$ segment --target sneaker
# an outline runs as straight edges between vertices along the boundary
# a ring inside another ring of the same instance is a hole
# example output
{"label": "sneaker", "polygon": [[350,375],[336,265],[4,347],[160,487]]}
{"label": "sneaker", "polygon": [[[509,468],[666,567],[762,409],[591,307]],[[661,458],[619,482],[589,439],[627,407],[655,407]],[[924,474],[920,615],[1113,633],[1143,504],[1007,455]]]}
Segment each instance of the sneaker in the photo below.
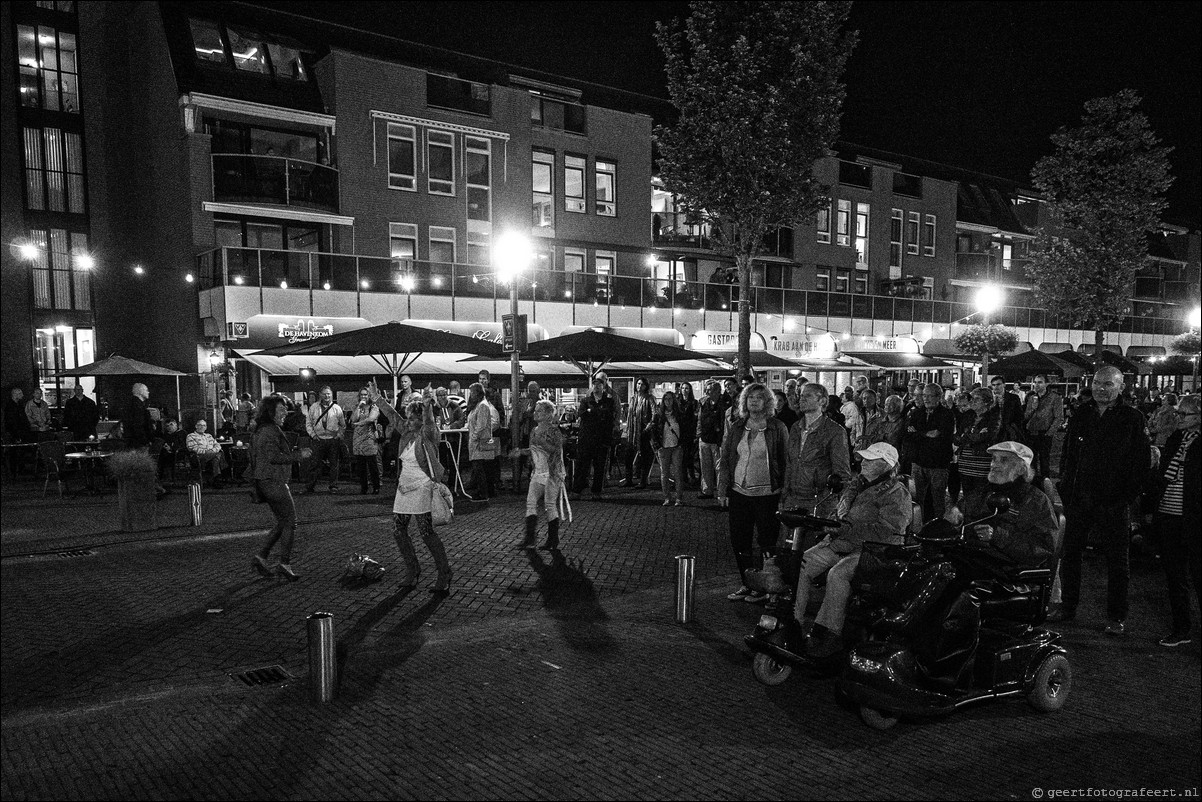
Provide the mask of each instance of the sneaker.
{"label": "sneaker", "polygon": [[766,593],[755,591],[751,591],[743,598],[743,602],[755,604],[764,604],[768,599],[768,594]]}
{"label": "sneaker", "polygon": [[1055,609],[1051,610],[1047,617],[1047,621],[1052,623],[1065,622],[1072,622],[1075,618],[1075,610],[1071,610],[1062,606],[1057,606]]}
{"label": "sneaker", "polygon": [[737,601],[746,597],[751,591],[747,586],[742,586],[734,592],[727,595],[726,599],[733,601]]}
{"label": "sneaker", "polygon": [[1122,636],[1125,632],[1125,625],[1124,621],[1119,620],[1109,621],[1103,629],[1103,634],[1104,634],[1110,637],[1117,637]]}
{"label": "sneaker", "polygon": [[669,498],[667,498],[663,501],[662,506],[668,507],[673,505],[673,501]]}
{"label": "sneaker", "polygon": [[675,506],[682,507],[680,506],[685,506],[683,500],[678,498],[675,502]]}
{"label": "sneaker", "polygon": [[1159,640],[1158,644],[1163,647],[1170,648],[1188,644],[1193,641],[1188,634],[1178,634],[1174,633]]}

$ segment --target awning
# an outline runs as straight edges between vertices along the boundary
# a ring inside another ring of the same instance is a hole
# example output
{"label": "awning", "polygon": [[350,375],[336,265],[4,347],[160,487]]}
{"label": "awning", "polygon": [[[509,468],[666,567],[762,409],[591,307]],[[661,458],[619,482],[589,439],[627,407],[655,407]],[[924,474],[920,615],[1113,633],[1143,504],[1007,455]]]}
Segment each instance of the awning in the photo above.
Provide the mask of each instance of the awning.
{"label": "awning", "polygon": [[845,352],[845,355],[862,361],[871,366],[888,370],[935,369],[952,369],[956,367],[944,361],[920,354],[880,352]]}
{"label": "awning", "polygon": [[[264,356],[249,350],[236,349],[237,354],[272,376],[297,376],[302,368],[311,368],[316,371],[319,382],[323,376],[386,376],[379,364],[371,356]],[[406,374],[436,374],[470,375],[487,368],[493,372],[509,373],[509,362],[460,362],[470,354],[442,354],[428,353],[418,357],[405,370]],[[523,363],[524,375],[579,375],[579,371],[568,363]]]}
{"label": "awning", "polygon": [[1166,355],[1166,349],[1162,346],[1132,345],[1126,349],[1126,357],[1133,360],[1140,359],[1144,359],[1155,356],[1158,357]]}
{"label": "awning", "polygon": [[922,353],[929,356],[942,358],[946,357],[958,359],[972,360],[976,358],[969,354],[965,354],[957,350],[953,340],[944,338],[933,338],[926,341],[922,347]]}
{"label": "awning", "polygon": [[1070,343],[1052,342],[1042,342],[1038,348],[1039,351],[1050,354],[1059,354],[1065,351],[1072,351],[1073,347]]}

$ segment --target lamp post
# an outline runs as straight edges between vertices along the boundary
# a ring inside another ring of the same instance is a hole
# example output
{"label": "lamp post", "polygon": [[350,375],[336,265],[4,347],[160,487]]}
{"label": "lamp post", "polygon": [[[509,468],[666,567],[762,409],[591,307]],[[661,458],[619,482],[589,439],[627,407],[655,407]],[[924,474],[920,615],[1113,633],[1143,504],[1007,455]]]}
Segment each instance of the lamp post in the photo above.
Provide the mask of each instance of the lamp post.
{"label": "lamp post", "polygon": [[499,237],[493,250],[493,260],[498,281],[509,284],[511,324],[513,328],[513,346],[510,353],[511,387],[511,409],[510,418],[511,448],[518,448],[518,405],[520,389],[520,344],[525,342],[525,336],[519,336],[518,329],[520,322],[518,311],[518,279],[529,267],[533,259],[533,250],[529,238],[515,231],[509,231]]}
{"label": "lamp post", "polygon": [[[1000,286],[993,284],[986,284],[977,291],[974,298],[974,305],[982,317],[982,325],[988,325],[990,315],[995,311],[1003,306],[1005,302],[1005,295]],[[982,352],[981,379],[983,386],[988,380],[989,352]]]}

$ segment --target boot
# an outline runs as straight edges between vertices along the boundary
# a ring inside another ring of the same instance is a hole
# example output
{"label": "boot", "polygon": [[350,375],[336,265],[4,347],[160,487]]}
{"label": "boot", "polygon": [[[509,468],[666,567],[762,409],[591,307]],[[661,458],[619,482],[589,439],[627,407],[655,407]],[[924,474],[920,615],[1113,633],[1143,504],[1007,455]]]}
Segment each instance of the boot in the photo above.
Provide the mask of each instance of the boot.
{"label": "boot", "polygon": [[536,535],[538,519],[538,515],[530,515],[525,517],[525,535],[524,540],[516,544],[514,548],[518,550],[524,550],[533,548],[536,542]]}
{"label": "boot", "polygon": [[403,587],[415,587],[420,576],[420,567],[415,550],[406,528],[405,532],[398,529],[393,533],[402,558],[405,563],[407,571],[407,578],[401,583]]}
{"label": "boot", "polygon": [[429,589],[433,593],[445,594],[449,592],[452,574],[444,547],[438,536],[431,526],[423,535],[423,540],[432,555],[438,573],[436,583]]}
{"label": "boot", "polygon": [[548,532],[546,541],[539,549],[549,551],[558,549],[559,543],[559,518],[548,520]]}

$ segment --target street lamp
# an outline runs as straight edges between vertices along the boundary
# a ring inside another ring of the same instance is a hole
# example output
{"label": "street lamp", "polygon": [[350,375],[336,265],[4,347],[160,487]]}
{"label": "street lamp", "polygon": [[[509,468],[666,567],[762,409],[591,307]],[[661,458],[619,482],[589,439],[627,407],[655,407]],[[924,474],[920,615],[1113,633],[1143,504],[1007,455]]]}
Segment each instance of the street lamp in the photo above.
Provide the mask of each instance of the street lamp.
{"label": "street lamp", "polygon": [[[1005,294],[1000,286],[993,284],[986,284],[977,291],[974,298],[974,304],[977,311],[982,315],[982,324],[988,324],[990,315],[1005,305]],[[984,385],[988,380],[988,372],[989,354],[987,350],[981,354],[981,380]]]}
{"label": "street lamp", "polygon": [[532,244],[527,236],[515,231],[504,232],[498,239],[493,249],[493,261],[498,281],[509,284],[511,324],[513,328],[513,347],[510,355],[511,361],[511,411],[510,415],[511,447],[516,449],[519,445],[517,431],[517,418],[520,376],[519,343],[524,343],[526,337],[518,335],[519,318],[518,313],[518,281],[520,274],[529,269],[534,257]]}

